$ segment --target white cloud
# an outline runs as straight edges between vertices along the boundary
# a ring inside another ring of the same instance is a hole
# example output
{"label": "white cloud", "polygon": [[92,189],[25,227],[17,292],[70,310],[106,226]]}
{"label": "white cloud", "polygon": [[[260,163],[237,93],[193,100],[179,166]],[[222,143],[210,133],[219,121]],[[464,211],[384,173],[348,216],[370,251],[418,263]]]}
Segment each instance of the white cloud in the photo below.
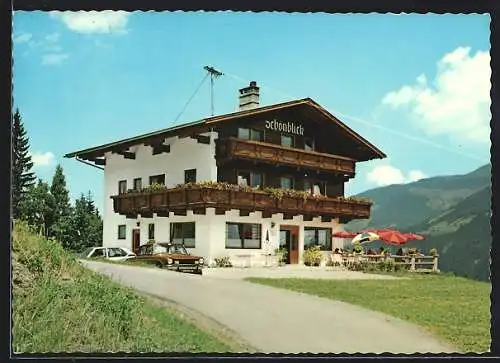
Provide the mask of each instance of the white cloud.
{"label": "white cloud", "polygon": [[93,33],[102,33],[106,34],[113,33],[126,33],[127,31],[126,27],[130,13],[122,11],[113,11],[108,10],[99,12],[95,11],[63,12],[57,11],[51,12],[51,16],[55,17],[61,20],[69,29],[79,33],[84,33],[88,34]]}
{"label": "white cloud", "polygon": [[407,180],[409,181],[407,182],[414,182],[423,179],[427,177],[428,176],[421,171],[419,170],[411,170],[408,174]]}
{"label": "white cloud", "polygon": [[405,86],[384,96],[382,103],[395,109],[399,108],[408,111],[417,124],[429,135],[447,134],[455,138],[460,142],[483,143],[489,142],[490,129],[489,125],[491,117],[490,108],[490,79],[491,73],[489,52],[483,51],[478,51],[472,56],[469,47],[460,47],[452,52],[445,55],[437,64],[437,74],[432,84],[428,84],[427,77],[423,74],[419,75],[414,84]]}
{"label": "white cloud", "polygon": [[418,170],[412,170],[405,176],[401,170],[395,167],[388,164],[383,165],[375,166],[371,171],[367,173],[367,180],[372,183],[378,186],[385,186],[395,184],[402,184],[416,181],[427,177],[422,171]]}
{"label": "white cloud", "polygon": [[59,33],[53,33],[45,36],[45,40],[49,42],[54,42],[54,43],[59,41],[60,35]]}
{"label": "white cloud", "polygon": [[32,37],[32,34],[28,33],[25,33],[18,35],[14,37],[13,42],[16,43],[22,43],[29,42]]}
{"label": "white cloud", "polygon": [[57,65],[65,61],[69,56],[68,54],[47,54],[42,56],[42,65]]}
{"label": "white cloud", "polygon": [[32,161],[33,162],[35,167],[46,166],[52,165],[55,159],[55,155],[51,152],[39,153],[36,152],[32,154],[30,153]]}

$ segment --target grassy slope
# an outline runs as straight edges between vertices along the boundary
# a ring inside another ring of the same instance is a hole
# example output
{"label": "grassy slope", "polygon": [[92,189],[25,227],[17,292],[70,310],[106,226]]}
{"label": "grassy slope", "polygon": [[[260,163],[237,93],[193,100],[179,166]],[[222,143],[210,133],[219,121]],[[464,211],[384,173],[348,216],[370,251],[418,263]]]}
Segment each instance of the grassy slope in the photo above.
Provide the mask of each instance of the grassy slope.
{"label": "grassy slope", "polygon": [[354,304],[385,313],[422,326],[446,340],[463,352],[484,352],[489,350],[490,342],[490,298],[491,284],[445,275],[435,276],[415,276],[409,279],[387,280],[325,280],[248,278],[249,281],[310,294]]}
{"label": "grassy slope", "polygon": [[230,351],[229,347],[181,318],[171,311],[153,304],[144,298],[102,276],[85,269],[72,255],[62,249],[57,242],[48,241],[31,233],[26,226],[16,224],[13,239],[13,347],[15,352],[41,352],[74,351],[93,352],[126,351],[142,352],[187,351],[191,352]]}

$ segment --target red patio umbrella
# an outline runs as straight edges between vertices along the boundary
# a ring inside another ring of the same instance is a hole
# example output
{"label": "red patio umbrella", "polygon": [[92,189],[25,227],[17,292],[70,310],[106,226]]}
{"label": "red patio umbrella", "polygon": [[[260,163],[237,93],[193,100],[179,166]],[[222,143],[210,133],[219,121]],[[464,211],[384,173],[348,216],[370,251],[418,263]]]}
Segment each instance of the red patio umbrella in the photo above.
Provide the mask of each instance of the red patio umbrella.
{"label": "red patio umbrella", "polygon": [[408,240],[423,240],[426,238],[422,235],[421,235],[413,233],[405,233],[404,235],[406,236]]}
{"label": "red patio umbrella", "polygon": [[385,229],[383,230],[377,230],[377,232],[376,232],[379,236],[381,241],[383,241],[389,244],[398,245],[403,245],[407,243],[409,239],[405,234],[399,231],[391,229]]}
{"label": "red patio umbrella", "polygon": [[350,231],[337,231],[332,234],[332,237],[339,238],[354,238],[358,233]]}

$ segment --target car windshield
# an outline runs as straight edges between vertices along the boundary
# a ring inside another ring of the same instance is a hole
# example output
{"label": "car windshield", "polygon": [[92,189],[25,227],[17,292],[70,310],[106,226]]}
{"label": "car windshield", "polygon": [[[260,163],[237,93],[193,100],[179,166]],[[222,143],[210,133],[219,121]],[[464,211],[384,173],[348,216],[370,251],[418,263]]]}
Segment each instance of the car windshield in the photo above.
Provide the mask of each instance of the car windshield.
{"label": "car windshield", "polygon": [[188,253],[184,246],[179,244],[173,244],[169,246],[168,251],[169,253],[176,254],[185,254],[187,255]]}
{"label": "car windshield", "polygon": [[81,257],[87,257],[89,253],[93,250],[93,247],[88,247],[90,248],[87,248],[82,252],[80,254]]}

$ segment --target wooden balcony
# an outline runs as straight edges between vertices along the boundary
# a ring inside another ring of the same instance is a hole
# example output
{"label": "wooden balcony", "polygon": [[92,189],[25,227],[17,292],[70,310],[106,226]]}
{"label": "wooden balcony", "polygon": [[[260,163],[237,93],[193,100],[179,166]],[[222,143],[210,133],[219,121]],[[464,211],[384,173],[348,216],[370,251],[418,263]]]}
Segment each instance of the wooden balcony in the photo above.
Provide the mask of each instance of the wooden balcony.
{"label": "wooden balcony", "polygon": [[144,216],[152,216],[152,212],[162,216],[168,216],[169,211],[180,215],[186,215],[186,210],[191,210],[196,214],[205,214],[207,207],[215,208],[217,214],[222,214],[226,211],[233,209],[239,210],[242,216],[254,211],[261,211],[264,218],[268,218],[275,213],[283,213],[287,219],[295,215],[303,215],[305,220],[310,220],[314,217],[331,218],[341,218],[344,222],[348,220],[369,218],[371,203],[340,198],[312,197],[308,198],[285,196],[278,200],[268,192],[257,190],[244,191],[222,190],[206,187],[195,187],[193,188],[174,188],[157,191],[128,193],[112,196],[115,212],[133,218],[140,214]]}
{"label": "wooden balcony", "polygon": [[340,156],[295,148],[285,147],[275,144],[246,140],[231,137],[224,139],[216,140],[217,144],[217,152],[216,156],[219,162],[235,159],[242,159],[267,163],[276,165],[277,164],[299,167],[307,169],[338,173],[353,177],[355,173],[355,160]]}

